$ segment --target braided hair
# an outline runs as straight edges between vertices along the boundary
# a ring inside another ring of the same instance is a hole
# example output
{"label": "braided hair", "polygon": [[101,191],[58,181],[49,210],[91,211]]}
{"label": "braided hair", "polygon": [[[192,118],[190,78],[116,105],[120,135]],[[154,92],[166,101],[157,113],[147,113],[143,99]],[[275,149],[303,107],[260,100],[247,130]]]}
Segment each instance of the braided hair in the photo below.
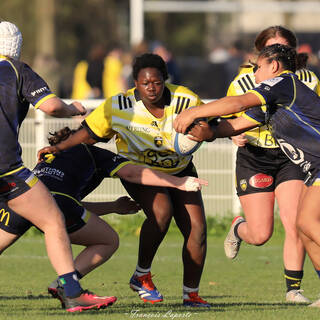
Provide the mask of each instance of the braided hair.
{"label": "braided hair", "polygon": [[273,44],[275,45],[268,46],[262,49],[258,57],[267,58],[269,63],[275,60],[281,62],[284,69],[294,72],[304,67],[306,63],[307,58],[308,58],[307,54],[303,53],[298,54],[294,48],[285,45],[277,44]]}
{"label": "braided hair", "polygon": [[56,131],[53,133],[48,132],[50,133],[48,134],[52,136],[48,138],[48,141],[51,146],[53,146],[65,140],[72,134],[76,132],[78,130],[72,130],[68,127],[64,127],[64,128],[58,131]]}

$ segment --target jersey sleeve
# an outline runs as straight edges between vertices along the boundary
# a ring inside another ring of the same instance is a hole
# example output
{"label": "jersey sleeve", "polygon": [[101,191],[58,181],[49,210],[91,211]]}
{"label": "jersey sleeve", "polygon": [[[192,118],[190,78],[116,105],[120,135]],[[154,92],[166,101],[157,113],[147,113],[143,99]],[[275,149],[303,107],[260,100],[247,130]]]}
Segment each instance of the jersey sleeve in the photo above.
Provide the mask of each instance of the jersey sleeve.
{"label": "jersey sleeve", "polygon": [[20,85],[20,89],[23,97],[37,109],[42,103],[50,98],[55,97],[55,96],[51,91],[47,83],[35,72],[26,64],[24,64],[21,71],[19,80]]}
{"label": "jersey sleeve", "polygon": [[108,150],[92,146],[91,145],[90,149],[93,155],[99,175],[101,175],[105,178],[112,177],[124,166],[132,162],[126,158],[120,155],[118,155]]}
{"label": "jersey sleeve", "polygon": [[86,117],[82,124],[88,131],[93,138],[98,141],[105,141],[110,139],[116,133],[112,129],[112,101],[113,97],[111,97],[105,101],[101,104]]}

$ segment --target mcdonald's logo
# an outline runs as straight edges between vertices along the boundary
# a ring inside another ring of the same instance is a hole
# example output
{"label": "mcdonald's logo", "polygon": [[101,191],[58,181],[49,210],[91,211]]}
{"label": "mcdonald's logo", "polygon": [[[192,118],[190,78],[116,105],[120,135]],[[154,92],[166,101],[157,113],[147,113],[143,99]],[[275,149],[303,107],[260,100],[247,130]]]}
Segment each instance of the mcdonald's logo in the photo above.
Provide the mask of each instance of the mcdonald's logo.
{"label": "mcdonald's logo", "polygon": [[10,213],[3,208],[0,211],[0,223],[2,223],[5,219],[5,226],[7,226],[9,222],[10,218]]}

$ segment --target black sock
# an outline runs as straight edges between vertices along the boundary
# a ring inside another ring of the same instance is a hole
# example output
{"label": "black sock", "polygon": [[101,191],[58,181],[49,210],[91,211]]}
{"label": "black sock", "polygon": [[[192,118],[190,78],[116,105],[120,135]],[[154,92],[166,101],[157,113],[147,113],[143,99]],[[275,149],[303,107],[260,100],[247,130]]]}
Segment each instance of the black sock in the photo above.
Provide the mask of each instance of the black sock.
{"label": "black sock", "polygon": [[77,270],[75,270],[76,273],[79,280],[84,277],[83,276],[78,270]]}
{"label": "black sock", "polygon": [[244,221],[243,221],[239,223],[235,226],[234,231],[234,233],[237,238],[242,241],[242,240],[238,234],[238,229],[239,225],[243,222],[246,222]]}
{"label": "black sock", "polygon": [[301,285],[301,283],[303,276],[303,270],[299,271],[288,270],[284,269],[284,274],[286,281],[287,288],[287,292],[288,292],[292,290],[299,290]]}

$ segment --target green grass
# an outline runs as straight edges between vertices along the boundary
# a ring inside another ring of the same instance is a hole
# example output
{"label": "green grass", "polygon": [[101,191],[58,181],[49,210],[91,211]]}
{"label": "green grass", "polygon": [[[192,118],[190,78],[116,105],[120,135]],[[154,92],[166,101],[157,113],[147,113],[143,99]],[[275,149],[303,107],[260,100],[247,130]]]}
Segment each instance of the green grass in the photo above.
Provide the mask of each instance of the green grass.
{"label": "green grass", "polygon": [[[100,294],[116,295],[119,299],[114,306],[100,311],[89,311],[78,314],[69,314],[59,308],[58,301],[49,297],[46,292],[46,287],[56,276],[47,259],[42,237],[29,234],[21,239],[1,256],[0,281],[0,319],[20,320],[67,319],[108,319],[112,320],[141,319],[186,319],[197,320],[224,319],[228,320],[237,319],[275,319],[279,320],[310,319],[319,319],[319,309],[309,308],[305,306],[293,305],[284,302],[285,288],[283,274],[282,251],[282,239],[281,232],[277,231],[275,237],[262,247],[254,247],[244,244],[237,259],[233,262],[225,258],[223,250],[223,237],[209,235],[207,259],[201,283],[200,294],[214,306],[209,310],[184,308],[181,306],[182,274],[181,249],[182,239],[173,226],[160,248],[153,265],[152,272],[155,276],[153,280],[164,297],[164,302],[156,305],[144,304],[128,286],[128,281],[136,265],[137,257],[138,237],[133,234],[137,228],[131,220],[130,231],[121,232],[120,247],[111,260],[81,280],[82,286]],[[309,260],[307,258],[303,286],[306,296],[313,300],[317,299],[319,291],[319,282]],[[123,230],[127,228],[112,221],[114,225]],[[227,227],[227,223],[220,223],[219,230]],[[79,247],[74,247],[75,252],[79,252]]]}

